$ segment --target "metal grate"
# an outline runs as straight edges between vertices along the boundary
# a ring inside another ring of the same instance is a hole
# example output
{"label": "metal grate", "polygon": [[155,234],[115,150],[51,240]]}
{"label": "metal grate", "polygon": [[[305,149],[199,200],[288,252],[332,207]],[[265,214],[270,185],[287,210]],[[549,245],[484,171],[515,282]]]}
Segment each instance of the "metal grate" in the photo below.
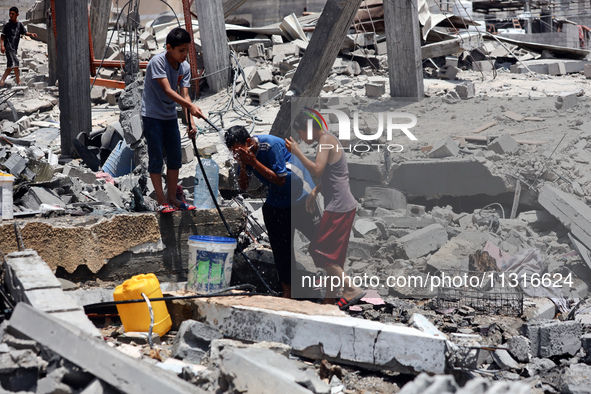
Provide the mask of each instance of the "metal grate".
{"label": "metal grate", "polygon": [[[482,282],[477,286],[466,286],[464,282],[462,286],[455,286],[451,283],[444,281],[438,289],[438,293],[436,301],[437,309],[454,308],[458,309],[464,306],[468,306],[474,309],[476,313],[494,315],[519,316],[523,314],[523,293],[519,287],[501,286],[501,281],[498,272],[490,272],[486,273],[473,271],[456,271],[444,274],[447,276],[459,276],[463,278],[477,277]],[[472,283],[476,283],[475,279]]]}

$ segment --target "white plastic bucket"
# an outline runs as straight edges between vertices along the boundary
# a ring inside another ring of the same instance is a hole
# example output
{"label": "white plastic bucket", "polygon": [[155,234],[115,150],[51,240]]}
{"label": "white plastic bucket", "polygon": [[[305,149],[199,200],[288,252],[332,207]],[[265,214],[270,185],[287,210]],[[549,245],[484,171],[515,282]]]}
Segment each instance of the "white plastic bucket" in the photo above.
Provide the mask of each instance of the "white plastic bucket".
{"label": "white plastic bucket", "polygon": [[12,175],[3,173],[0,172],[0,203],[1,207],[0,212],[1,216],[0,220],[8,220],[13,219],[13,186],[14,178]]}
{"label": "white plastic bucket", "polygon": [[188,278],[186,288],[189,291],[202,294],[206,294],[220,290],[228,287],[231,279],[232,264],[234,251],[236,247],[236,240],[232,238],[212,236],[190,236],[188,241],[189,249]]}

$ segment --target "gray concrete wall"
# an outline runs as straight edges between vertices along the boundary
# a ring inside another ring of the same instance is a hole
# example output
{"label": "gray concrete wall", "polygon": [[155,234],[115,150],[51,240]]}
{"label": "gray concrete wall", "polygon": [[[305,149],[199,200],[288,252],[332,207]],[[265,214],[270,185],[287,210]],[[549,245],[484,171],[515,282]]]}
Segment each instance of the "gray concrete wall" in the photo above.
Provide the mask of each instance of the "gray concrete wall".
{"label": "gray concrete wall", "polygon": [[304,11],[313,12],[321,12],[327,0],[293,0],[289,1],[273,0],[250,0],[238,9],[234,15],[239,15],[250,21],[252,26],[256,27],[263,26],[279,22],[286,16],[293,13],[300,17]]}
{"label": "gray concrete wall", "polygon": [[551,45],[561,46],[575,48],[580,48],[579,41],[579,33],[577,25],[564,24],[562,32],[527,34],[502,34],[501,36],[517,40],[537,43]]}

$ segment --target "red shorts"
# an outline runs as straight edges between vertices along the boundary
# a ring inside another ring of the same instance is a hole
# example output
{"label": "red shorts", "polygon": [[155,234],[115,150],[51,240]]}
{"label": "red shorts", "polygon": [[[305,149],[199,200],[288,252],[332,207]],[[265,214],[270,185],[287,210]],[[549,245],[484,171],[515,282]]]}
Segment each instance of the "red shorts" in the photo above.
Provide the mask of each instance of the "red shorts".
{"label": "red shorts", "polygon": [[343,268],[347,253],[351,229],[353,225],[355,217],[356,209],[343,213],[325,211],[316,229],[314,240],[312,240],[309,246],[309,251],[316,265],[321,268],[331,264],[339,266]]}

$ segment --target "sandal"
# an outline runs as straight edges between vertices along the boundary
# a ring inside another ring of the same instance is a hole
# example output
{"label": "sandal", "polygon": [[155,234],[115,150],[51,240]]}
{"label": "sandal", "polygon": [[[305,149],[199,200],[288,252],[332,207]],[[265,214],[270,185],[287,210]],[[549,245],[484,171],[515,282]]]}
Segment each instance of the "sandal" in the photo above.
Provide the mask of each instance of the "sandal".
{"label": "sandal", "polygon": [[366,292],[362,292],[362,293],[355,297],[349,300],[342,296],[336,304],[338,306],[340,310],[347,310],[349,307],[354,305],[358,303],[366,294]]}
{"label": "sandal", "polygon": [[178,208],[167,203],[164,204],[159,206],[158,206],[156,210],[161,213],[171,213],[179,210]]}
{"label": "sandal", "polygon": [[186,202],[181,202],[178,208],[179,209],[183,211],[191,211],[196,209],[196,207],[190,204],[184,203]]}

